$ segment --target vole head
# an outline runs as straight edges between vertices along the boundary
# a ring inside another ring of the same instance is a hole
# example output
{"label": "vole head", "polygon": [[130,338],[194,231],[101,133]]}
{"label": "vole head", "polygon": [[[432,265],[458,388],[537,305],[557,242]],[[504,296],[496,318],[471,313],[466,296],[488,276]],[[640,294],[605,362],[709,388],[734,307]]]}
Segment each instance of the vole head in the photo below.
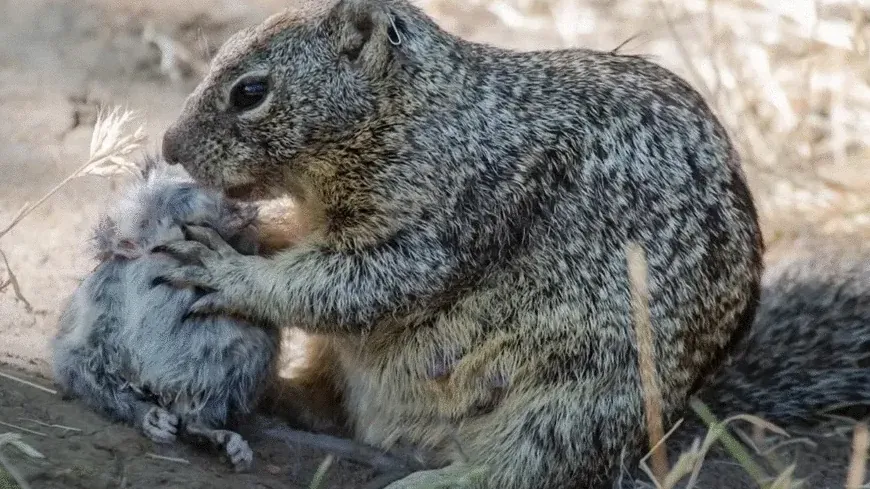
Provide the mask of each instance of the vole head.
{"label": "vole head", "polygon": [[213,228],[226,240],[241,252],[250,254],[256,252],[256,231],[253,227],[257,210],[251,205],[241,204],[225,199],[219,192],[201,189],[179,166],[172,167],[157,158],[149,158],[144,165],[144,178],[133,182],[124,192],[119,200],[108,213],[101,218],[93,235],[95,251],[98,259],[103,260],[115,257],[134,259],[150,252],[153,247],[172,241],[184,239],[182,224],[204,225]]}
{"label": "vole head", "polygon": [[199,182],[227,189],[230,196],[269,197],[277,190],[286,191],[306,156],[326,148],[349,151],[343,145],[383,122],[380,117],[386,112],[400,87],[399,79],[407,78],[412,70],[411,56],[429,19],[404,0],[292,0],[295,6],[255,27],[238,33],[226,42],[215,57],[208,75],[186,101],[180,116],[164,135],[162,152],[171,162],[182,164]]}

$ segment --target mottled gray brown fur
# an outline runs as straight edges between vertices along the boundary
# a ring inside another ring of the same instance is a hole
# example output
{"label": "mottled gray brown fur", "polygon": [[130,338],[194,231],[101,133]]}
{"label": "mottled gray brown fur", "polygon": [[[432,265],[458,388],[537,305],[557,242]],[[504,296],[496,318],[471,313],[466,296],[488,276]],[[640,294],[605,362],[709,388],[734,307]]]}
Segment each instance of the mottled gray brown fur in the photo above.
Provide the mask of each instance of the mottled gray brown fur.
{"label": "mottled gray brown fur", "polygon": [[426,448],[429,462],[442,467],[409,475],[389,488],[472,487],[507,489],[598,487],[609,484],[623,456],[633,460],[647,447],[624,250],[628,242],[637,242],[648,252],[655,351],[665,416],[672,421],[703,377],[717,365],[752,320],[762,268],[762,243],[754,207],[734,145],[699,94],[675,74],[641,57],[579,49],[519,53],[465,41],[442,30],[419,9],[404,0],[293,1],[289,10],[234,36],[219,51],[210,70],[164,138],[163,152],[202,182],[226,189],[233,195],[261,196],[290,191],[301,201],[300,208],[317,226],[303,243],[272,257],[218,256],[193,240],[169,246],[180,259],[199,258],[164,274],[174,285],[199,285],[214,291],[192,305],[192,312],[222,311],[300,328],[329,339],[347,421],[357,439],[384,448],[403,442]]}
{"label": "mottled gray brown fur", "polygon": [[101,220],[94,235],[95,252],[100,264],[79,286],[60,317],[60,329],[52,345],[55,380],[67,396],[79,398],[93,408],[114,419],[136,425],[155,442],[173,442],[178,435],[222,448],[236,469],[246,469],[252,461],[252,451],[239,434],[228,430],[251,412],[275,370],[280,331],[274,328],[225,317],[198,317],[183,319],[188,308],[202,292],[152,284],[155,279],[178,264],[170,255],[151,253],[151,249],[185,237],[184,229],[204,235],[211,229],[244,253],[257,252],[257,233],[253,226],[256,215],[253,206],[231,203],[216,192],[201,189],[176,168],[150,159],[143,177],[132,184],[112,211]]}

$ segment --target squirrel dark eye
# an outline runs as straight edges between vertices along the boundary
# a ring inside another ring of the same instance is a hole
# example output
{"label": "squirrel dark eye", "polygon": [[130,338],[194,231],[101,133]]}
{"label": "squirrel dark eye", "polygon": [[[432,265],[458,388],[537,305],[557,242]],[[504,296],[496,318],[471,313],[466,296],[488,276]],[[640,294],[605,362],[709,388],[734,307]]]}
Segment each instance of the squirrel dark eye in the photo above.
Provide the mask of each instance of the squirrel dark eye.
{"label": "squirrel dark eye", "polygon": [[233,109],[242,111],[252,109],[262,103],[266,97],[269,88],[268,81],[264,78],[250,78],[241,80],[231,89],[230,96],[230,105]]}

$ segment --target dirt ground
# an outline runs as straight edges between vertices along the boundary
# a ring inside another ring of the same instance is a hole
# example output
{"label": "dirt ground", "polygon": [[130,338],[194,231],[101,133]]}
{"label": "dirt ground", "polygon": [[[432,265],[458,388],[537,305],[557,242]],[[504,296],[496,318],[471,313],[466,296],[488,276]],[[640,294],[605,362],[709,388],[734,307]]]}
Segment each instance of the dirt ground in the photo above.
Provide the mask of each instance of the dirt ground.
{"label": "dirt ground", "polygon": [[[255,450],[255,462],[251,472],[236,474],[217,454],[180,444],[156,445],[131,428],[111,423],[74,402],[63,401],[59,396],[0,376],[0,432],[11,431],[20,432],[27,443],[44,455],[44,459],[30,458],[12,449],[5,449],[5,455],[34,488],[80,488],[84,489],[182,487],[213,489],[246,487],[259,489],[308,488],[329,453],[264,437],[252,430],[243,434]],[[379,474],[366,466],[338,460],[328,466],[321,488],[339,488],[360,487]],[[3,373],[47,387],[51,384],[43,378],[4,368]],[[15,487],[4,484],[4,477],[0,472],[0,488]]]}
{"label": "dirt ground", "polygon": [[[279,9],[283,1],[155,0],[146,3],[133,0],[54,1],[50,0],[0,0],[0,224],[6,224],[22,205],[39,197],[85,161],[97,106],[124,105],[139,112],[150,136],[149,149],[157,149],[161,131],[174,119],[186,94],[196,85],[199,64],[186,65],[179,47],[189,50],[195,59],[206,58],[233,31],[259,21]],[[254,438],[255,470],[249,474],[235,474],[209,454],[178,446],[157,446],[128,428],[108,422],[79,405],[34,387],[0,376],[0,432],[21,433],[22,439],[45,455],[45,459],[29,459],[6,447],[2,452],[27,478],[33,488],[107,487],[306,488],[327,453]],[[65,187],[0,241],[29,304],[15,300],[9,292],[0,294],[0,372],[50,388],[47,342],[53,333],[60,306],[92,264],[85,251],[87,233],[112,190],[108,182],[95,178],[82,178]],[[555,45],[555,39],[544,33],[533,39],[514,36],[491,16],[468,6],[451,13],[433,9],[445,27],[469,38],[520,48]],[[842,487],[850,432],[820,438],[820,445],[803,453],[805,471],[818,475],[813,487]],[[337,460],[328,471],[323,487],[359,487],[375,474],[370,467]],[[589,37],[589,47],[611,48],[629,36],[615,28]],[[142,40],[152,26],[161,42],[170,40],[175,43],[175,62],[164,57],[170,53]],[[715,472],[730,462],[712,463],[707,487],[735,487]],[[0,488],[10,487],[11,481],[0,474]],[[152,455],[185,460],[159,459]]]}

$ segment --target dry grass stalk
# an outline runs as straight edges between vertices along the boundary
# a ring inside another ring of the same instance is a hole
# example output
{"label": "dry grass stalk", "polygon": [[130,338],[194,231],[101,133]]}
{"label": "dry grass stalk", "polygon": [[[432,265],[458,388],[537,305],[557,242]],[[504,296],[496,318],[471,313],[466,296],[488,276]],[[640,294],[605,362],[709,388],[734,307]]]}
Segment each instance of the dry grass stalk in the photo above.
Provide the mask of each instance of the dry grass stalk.
{"label": "dry grass stalk", "polygon": [[189,465],[190,463],[188,460],[181,458],[164,456],[148,452],[150,453],[146,453],[146,457],[157,460],[165,461],[173,463],[176,463],[184,465]]}
{"label": "dry grass stalk", "polygon": [[0,292],[3,292],[7,288],[11,286],[14,295],[16,299],[24,304],[27,311],[30,312],[34,309],[21,290],[19,282],[9,263],[8,259],[5,253],[0,248],[0,257],[2,260],[6,271],[7,279],[0,283]]}
{"label": "dry grass stalk", "polygon": [[31,387],[53,395],[57,395],[59,393],[57,391],[34,383],[28,381],[6,373],[0,371],[0,377]]}
{"label": "dry grass stalk", "polygon": [[[141,125],[128,132],[128,127],[136,116],[133,112],[116,107],[109,111],[99,113],[90,144],[88,160],[82,165],[56,185],[34,203],[27,203],[17,212],[8,225],[0,230],[0,240],[24,219],[70,182],[75,179],[88,175],[106,177],[113,177],[126,174],[139,175],[141,170],[129,157],[135,151],[142,147],[147,138]],[[0,282],[0,292],[11,286],[17,299],[24,302],[29,312],[32,308],[20,289],[19,283],[8,262],[4,253],[0,250],[0,256],[3,260],[8,279]]]}
{"label": "dry grass stalk", "polygon": [[864,486],[864,482],[866,474],[866,467],[868,448],[870,448],[870,435],[868,435],[868,428],[866,423],[862,422],[855,425],[853,440],[853,450],[845,487],[848,489],[858,489]]}
{"label": "dry grass stalk", "polygon": [[30,434],[42,437],[47,437],[47,434],[26,428],[13,424],[1,421],[0,422],[0,426],[4,426],[10,428]]}
{"label": "dry grass stalk", "polygon": [[21,435],[14,433],[5,433],[0,435],[0,465],[15,481],[20,489],[31,489],[23,475],[5,457],[2,452],[3,448],[8,445],[14,447],[29,457],[39,459],[46,458],[40,452],[21,440]]}
{"label": "dry grass stalk", "polygon": [[23,417],[19,417],[18,419],[24,421],[30,422],[38,425],[50,428],[59,429],[66,431],[78,432],[82,432],[84,430],[77,428],[71,427],[63,425],[46,423],[35,419]]}
{"label": "dry grass stalk", "polygon": [[648,276],[647,263],[644,251],[637,243],[630,243],[627,249],[627,256],[631,296],[638,347],[640,375],[644,398],[647,428],[652,457],[652,470],[658,480],[663,480],[669,470],[666,449],[664,445],[660,443],[664,437],[661,408],[662,396],[658,383],[655,365],[654,343],[649,308]]}
{"label": "dry grass stalk", "polygon": [[334,461],[334,456],[330,454],[326,456],[319,466],[311,481],[309,485],[309,489],[319,489],[322,485],[325,478],[327,472],[331,466]]}

